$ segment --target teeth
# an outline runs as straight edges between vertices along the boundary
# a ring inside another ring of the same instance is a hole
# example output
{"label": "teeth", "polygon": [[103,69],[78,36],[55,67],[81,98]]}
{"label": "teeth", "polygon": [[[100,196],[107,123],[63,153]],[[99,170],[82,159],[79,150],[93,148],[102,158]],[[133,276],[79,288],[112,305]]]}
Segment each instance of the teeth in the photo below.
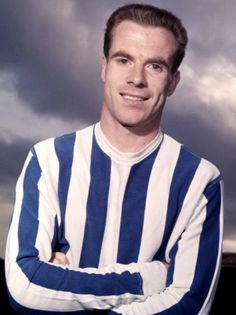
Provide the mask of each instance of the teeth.
{"label": "teeth", "polygon": [[144,98],[133,96],[127,95],[123,95],[124,98],[128,100],[139,101],[143,101],[144,99]]}

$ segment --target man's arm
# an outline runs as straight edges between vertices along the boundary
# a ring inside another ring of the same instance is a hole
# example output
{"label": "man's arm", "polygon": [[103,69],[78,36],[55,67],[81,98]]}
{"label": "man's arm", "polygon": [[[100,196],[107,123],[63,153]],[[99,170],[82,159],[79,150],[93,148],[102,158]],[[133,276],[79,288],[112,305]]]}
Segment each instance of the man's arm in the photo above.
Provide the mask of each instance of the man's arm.
{"label": "man's arm", "polygon": [[[48,193],[49,188],[36,156],[33,152],[29,154],[23,171],[17,183],[17,193],[14,212],[9,232],[6,253],[6,277],[9,293],[17,303],[31,309],[38,309],[50,311],[71,311],[89,309],[108,309],[122,304],[126,304],[136,300],[143,300],[150,294],[164,289],[166,277],[166,266],[160,262],[123,265],[117,264],[101,268],[75,268],[68,266],[56,265],[50,262],[51,258],[56,227],[56,213],[53,209],[54,205]],[[159,280],[152,282],[146,281],[153,275]]]}
{"label": "man's arm", "polygon": [[114,309],[108,314],[137,315],[157,314],[168,315],[178,314],[185,315],[193,315],[197,314],[206,315],[209,313],[213,300],[218,280],[221,264],[222,243],[223,231],[223,203],[222,182],[220,176],[208,184],[201,199],[199,199],[199,205],[191,219],[180,237],[170,250],[170,264],[167,277],[166,289],[162,292],[157,292],[149,297],[143,302],[134,302]]}

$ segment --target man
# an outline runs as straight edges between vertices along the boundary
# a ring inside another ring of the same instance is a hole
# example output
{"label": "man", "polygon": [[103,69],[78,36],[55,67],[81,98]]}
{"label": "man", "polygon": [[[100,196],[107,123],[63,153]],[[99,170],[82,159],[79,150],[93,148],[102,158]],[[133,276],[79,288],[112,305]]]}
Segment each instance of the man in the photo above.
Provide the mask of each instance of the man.
{"label": "man", "polygon": [[84,314],[92,313],[137,315],[156,314],[192,314],[208,314],[215,293],[220,267],[222,239],[222,210],[221,177],[218,170],[209,162],[193,154],[185,147],[161,132],[160,125],[162,111],[167,97],[173,94],[180,79],[179,66],[183,58],[187,41],[187,34],[179,19],[169,12],[149,5],[127,5],[116,10],[108,20],[104,42],[104,55],[102,63],[102,79],[104,83],[104,99],[100,122],[81,131],[36,144],[29,154],[18,182],[15,208],[8,238],[6,254],[6,277],[12,305],[24,314],[42,314],[38,311]]}

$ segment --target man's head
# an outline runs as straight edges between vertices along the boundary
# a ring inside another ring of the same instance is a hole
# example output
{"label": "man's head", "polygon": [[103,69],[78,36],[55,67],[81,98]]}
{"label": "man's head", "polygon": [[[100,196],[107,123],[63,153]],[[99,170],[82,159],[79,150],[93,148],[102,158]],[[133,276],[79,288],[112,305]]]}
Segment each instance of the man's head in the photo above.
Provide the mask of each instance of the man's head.
{"label": "man's head", "polygon": [[184,56],[184,51],[187,41],[186,33],[179,20],[170,13],[151,6],[135,5],[129,5],[121,8],[114,12],[108,20],[105,38],[101,77],[104,82],[104,100],[101,119],[102,125],[111,128],[120,126],[132,129],[132,131],[140,134],[155,133],[159,126],[163,109],[165,104],[166,98],[174,93],[180,79],[180,72],[177,70]]}
{"label": "man's head", "polygon": [[114,11],[110,17],[107,22],[106,27],[104,38],[104,56],[108,59],[111,46],[112,42],[112,37],[114,29],[123,21],[131,21],[144,26],[159,27],[164,28],[168,30],[173,34],[175,39],[177,43],[177,49],[173,57],[173,61],[172,72],[173,73],[177,70],[183,59],[185,54],[185,50],[188,40],[186,31],[181,22],[179,18],[167,11],[150,5],[134,4],[129,4],[121,7]]}

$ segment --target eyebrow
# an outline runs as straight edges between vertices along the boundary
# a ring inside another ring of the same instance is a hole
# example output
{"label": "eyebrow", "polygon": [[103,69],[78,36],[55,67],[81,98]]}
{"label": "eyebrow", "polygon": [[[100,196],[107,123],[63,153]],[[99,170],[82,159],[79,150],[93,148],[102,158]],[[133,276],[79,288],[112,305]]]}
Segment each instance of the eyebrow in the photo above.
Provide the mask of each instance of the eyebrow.
{"label": "eyebrow", "polygon": [[111,59],[118,57],[124,57],[133,61],[134,59],[131,55],[124,51],[120,50],[116,52],[110,56],[110,60]]}
{"label": "eyebrow", "polygon": [[[164,66],[168,69],[170,68],[170,66],[164,58],[160,57],[153,57],[155,58],[151,58],[147,59],[146,64],[153,63],[155,63],[160,64]],[[113,59],[117,57],[123,57],[128,59],[132,61],[134,60],[134,57],[128,53],[122,50],[119,50],[110,56],[110,59]]]}

